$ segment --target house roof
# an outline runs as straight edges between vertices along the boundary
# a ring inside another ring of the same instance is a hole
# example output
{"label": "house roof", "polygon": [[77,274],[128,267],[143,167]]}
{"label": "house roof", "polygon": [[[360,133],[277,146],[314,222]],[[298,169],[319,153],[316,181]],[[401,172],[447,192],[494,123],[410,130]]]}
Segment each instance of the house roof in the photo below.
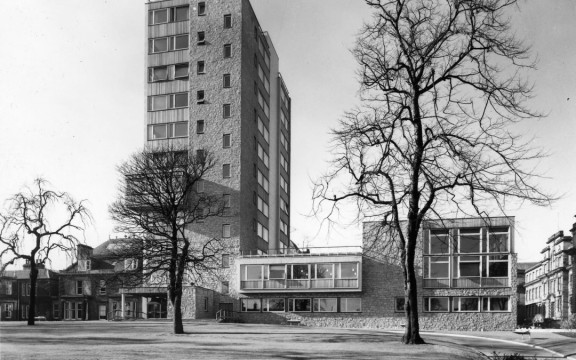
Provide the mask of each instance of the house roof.
{"label": "house roof", "polygon": [[[29,279],[30,275],[30,269],[24,269],[22,270],[8,270],[3,272],[2,277],[9,278],[18,279]],[[38,279],[44,279],[55,278],[56,273],[48,269],[38,269]]]}
{"label": "house roof", "polygon": [[523,270],[525,271],[533,267],[538,264],[540,263],[538,262],[520,262],[518,263],[517,264],[517,270]]}

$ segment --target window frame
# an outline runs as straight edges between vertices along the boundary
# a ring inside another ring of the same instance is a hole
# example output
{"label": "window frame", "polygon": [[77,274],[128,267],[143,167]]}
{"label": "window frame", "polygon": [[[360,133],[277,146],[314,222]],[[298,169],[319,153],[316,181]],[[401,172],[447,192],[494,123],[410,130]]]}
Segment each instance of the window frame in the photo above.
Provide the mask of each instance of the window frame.
{"label": "window frame", "polygon": [[225,74],[223,74],[223,88],[231,88],[231,74],[227,73]]}
{"label": "window frame", "polygon": [[[313,298],[312,307],[312,311],[316,313],[334,313],[338,312],[338,298],[334,297],[327,297],[325,298]],[[320,305],[320,301],[322,300],[329,300],[334,302],[333,306],[333,310],[321,310]]]}
{"label": "window frame", "polygon": [[[395,297],[394,300],[394,312],[397,313],[405,313],[405,308],[406,304],[405,303],[406,298],[404,297]],[[402,307],[402,309],[399,309],[399,305],[403,306]],[[401,304],[400,305],[399,300],[401,300]]]}
{"label": "window frame", "polygon": [[[263,299],[262,312],[270,312],[281,313],[286,312],[286,307],[287,309],[286,303],[286,299],[281,297],[277,297],[279,298],[265,298]],[[282,310],[270,310],[270,301],[272,300],[277,300],[282,302]]]}
{"label": "window frame", "polygon": [[[450,301],[450,297],[446,296],[431,296],[429,297],[423,297],[423,312],[438,313],[445,313],[450,312],[450,307],[451,303]],[[446,306],[446,310],[432,310],[431,305],[432,299],[437,299],[446,300],[447,302]]]}
{"label": "window frame", "polygon": [[223,239],[227,239],[231,238],[231,225],[229,224],[222,224],[222,237]]}
{"label": "window frame", "polygon": [[231,104],[223,104],[223,118],[231,118]]}
{"label": "window frame", "polygon": [[222,165],[222,178],[231,178],[231,164],[227,163]]}
{"label": "window frame", "polygon": [[[473,313],[480,312],[482,302],[480,297],[476,296],[454,296],[456,297],[452,297],[452,312],[461,313]],[[465,299],[475,299],[477,302],[477,309],[475,310],[462,310],[462,300]]]}
{"label": "window frame", "polygon": [[223,47],[223,58],[227,59],[228,58],[232,58],[232,45],[230,44],[224,44]]}
{"label": "window frame", "polygon": [[[289,298],[288,301],[288,311],[291,312],[312,312],[312,298],[300,297],[296,298]],[[308,301],[308,310],[297,310],[296,307],[296,303],[297,299],[299,301]]]}
{"label": "window frame", "polygon": [[[258,298],[242,298],[241,301],[241,312],[262,312],[262,299]],[[249,302],[251,304],[257,304],[258,309],[250,310],[249,311],[250,307],[248,306]]]}
{"label": "window frame", "polygon": [[[345,313],[361,313],[362,311],[362,298],[360,297],[344,297],[340,298],[340,312]],[[359,309],[360,310],[354,310],[350,309],[349,301],[351,300],[358,301]]]}
{"label": "window frame", "polygon": [[206,16],[207,6],[206,7],[206,2],[202,1],[200,2],[198,2],[197,9],[197,16]]}
{"label": "window frame", "polygon": [[224,19],[223,28],[226,29],[231,29],[233,25],[232,22],[232,14],[224,14]]}

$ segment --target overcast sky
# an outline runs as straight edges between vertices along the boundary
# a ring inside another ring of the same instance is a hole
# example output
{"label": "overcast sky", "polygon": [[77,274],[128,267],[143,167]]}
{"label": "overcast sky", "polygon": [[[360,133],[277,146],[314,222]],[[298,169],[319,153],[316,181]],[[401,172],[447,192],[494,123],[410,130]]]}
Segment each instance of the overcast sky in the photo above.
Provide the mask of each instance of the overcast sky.
{"label": "overcast sky", "polygon": [[[114,230],[106,209],[117,193],[118,176],[115,167],[144,144],[145,5],[143,0],[105,1],[54,0],[22,0],[3,3],[3,20],[0,24],[0,43],[4,45],[0,59],[0,202],[39,176],[46,178],[58,189],[68,191],[77,199],[87,199],[94,218],[93,224],[86,233],[88,244],[94,246],[108,239]],[[360,226],[343,226],[327,232],[320,219],[310,218],[312,181],[325,171],[329,157],[329,133],[345,111],[357,104],[358,83],[355,76],[356,64],[350,53],[356,33],[370,12],[361,0],[251,0],[263,30],[269,32],[280,58],[280,69],[292,97],[292,238],[296,243],[309,242],[314,246],[357,245],[361,244]],[[576,0],[520,0],[520,10],[511,15],[517,32],[531,42],[539,60],[539,68],[533,75],[536,97],[530,102],[534,108],[550,114],[546,119],[526,122],[521,129],[529,136],[535,136],[534,144],[548,150],[552,155],[539,168],[548,178],[543,184],[550,191],[564,196],[550,208],[536,208],[527,204],[508,212],[517,218],[516,248],[521,261],[537,260],[547,237],[559,230],[568,231],[576,220],[576,195],[574,189],[576,174],[576,29]]]}

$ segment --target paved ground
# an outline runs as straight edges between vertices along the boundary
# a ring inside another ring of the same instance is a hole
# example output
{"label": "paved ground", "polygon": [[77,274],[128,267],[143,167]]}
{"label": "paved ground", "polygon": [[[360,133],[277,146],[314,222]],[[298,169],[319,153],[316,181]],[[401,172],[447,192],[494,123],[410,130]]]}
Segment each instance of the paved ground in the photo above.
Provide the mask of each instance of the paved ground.
{"label": "paved ground", "polygon": [[133,359],[179,359],[190,358],[213,359],[335,359],[339,358],[364,359],[482,359],[475,349],[490,355],[493,351],[510,354],[516,352],[526,355],[535,355],[539,358],[558,358],[559,354],[532,347],[533,345],[546,346],[564,354],[576,353],[576,338],[551,333],[533,334],[532,339],[521,340],[520,336],[511,332],[461,333],[444,334],[436,333],[422,333],[429,344],[421,346],[405,346],[400,343],[401,332],[384,330],[319,328],[250,324],[219,324],[212,321],[197,321],[185,322],[185,335],[171,335],[171,323],[162,321],[110,322],[40,322],[34,327],[28,327],[22,322],[0,322],[0,359]]}

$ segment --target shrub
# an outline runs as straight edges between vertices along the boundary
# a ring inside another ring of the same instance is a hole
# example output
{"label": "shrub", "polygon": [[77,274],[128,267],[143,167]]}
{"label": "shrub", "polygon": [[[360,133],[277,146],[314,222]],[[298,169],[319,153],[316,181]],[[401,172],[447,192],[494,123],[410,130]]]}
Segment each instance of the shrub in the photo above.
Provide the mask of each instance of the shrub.
{"label": "shrub", "polygon": [[576,314],[574,314],[569,317],[561,322],[561,328],[564,329],[576,329]]}
{"label": "shrub", "polygon": [[537,359],[534,357],[528,357],[528,358],[523,355],[518,354],[520,353],[508,354],[501,354],[501,355],[495,352],[492,353],[494,354],[490,357],[495,360],[522,360]]}

